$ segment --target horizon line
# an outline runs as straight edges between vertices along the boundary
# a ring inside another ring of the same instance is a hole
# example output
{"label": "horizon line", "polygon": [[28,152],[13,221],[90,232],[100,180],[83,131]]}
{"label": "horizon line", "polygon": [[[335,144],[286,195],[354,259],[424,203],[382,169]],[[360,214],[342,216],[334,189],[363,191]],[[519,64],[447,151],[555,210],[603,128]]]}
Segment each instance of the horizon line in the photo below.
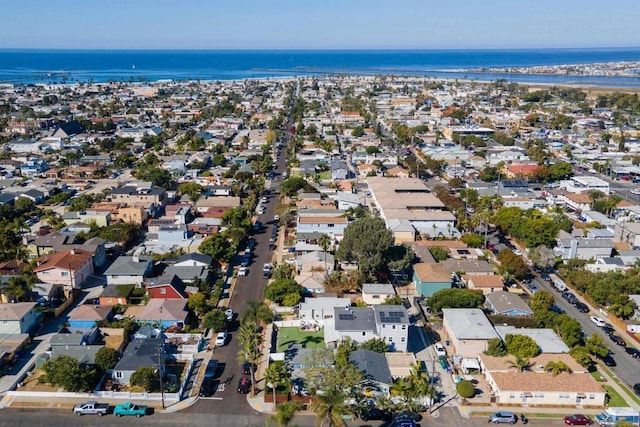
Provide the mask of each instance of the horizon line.
{"label": "horizon line", "polygon": [[177,48],[156,48],[152,47],[146,48],[138,47],[134,48],[92,47],[79,48],[67,47],[50,47],[46,48],[34,47],[0,47],[0,52],[7,51],[74,51],[78,52],[87,51],[156,51],[160,52],[177,51],[224,52],[256,51],[283,52],[300,52],[337,51],[349,52],[358,51],[410,51],[414,52],[427,51],[511,51],[515,50],[524,51],[547,50],[600,50],[623,49],[627,50],[640,49],[640,46],[606,46],[546,47],[466,47],[434,48],[400,47],[386,47],[382,48],[370,47],[365,48],[349,47],[340,48],[336,47],[312,48],[277,48],[261,47],[249,48],[245,47],[231,48],[197,48],[193,47]]}

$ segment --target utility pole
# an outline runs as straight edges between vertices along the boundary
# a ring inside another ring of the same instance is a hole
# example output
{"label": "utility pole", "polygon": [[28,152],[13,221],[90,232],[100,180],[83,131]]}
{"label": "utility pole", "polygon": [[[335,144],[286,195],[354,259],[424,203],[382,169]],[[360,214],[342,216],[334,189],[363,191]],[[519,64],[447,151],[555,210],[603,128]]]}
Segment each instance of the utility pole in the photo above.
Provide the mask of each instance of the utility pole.
{"label": "utility pole", "polygon": [[162,407],[164,410],[165,406],[165,397],[164,392],[163,373],[162,369],[161,350],[161,346],[159,346],[155,349],[157,350],[158,365],[159,379],[160,377],[161,398]]}

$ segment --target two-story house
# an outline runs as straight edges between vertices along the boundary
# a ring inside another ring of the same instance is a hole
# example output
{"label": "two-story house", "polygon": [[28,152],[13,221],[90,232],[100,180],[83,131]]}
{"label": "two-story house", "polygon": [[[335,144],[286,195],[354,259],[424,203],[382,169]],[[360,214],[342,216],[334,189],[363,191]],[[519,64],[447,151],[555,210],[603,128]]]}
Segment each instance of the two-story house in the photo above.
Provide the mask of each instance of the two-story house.
{"label": "two-story house", "polygon": [[94,272],[91,252],[75,248],[43,256],[38,259],[38,265],[34,270],[39,280],[46,283],[50,283],[62,285],[68,295],[74,289],[80,289],[89,276],[93,275]]}
{"label": "two-story house", "polygon": [[335,344],[349,338],[356,342],[361,343],[374,338],[383,338],[390,348],[396,351],[406,352],[407,348],[409,321],[408,315],[404,306],[396,305],[381,305],[370,307],[358,307],[334,308],[334,318],[325,320],[325,342]]}
{"label": "two-story house", "polygon": [[110,267],[103,273],[106,276],[108,285],[117,285],[134,284],[138,287],[141,287],[144,280],[151,275],[153,264],[152,260],[138,257],[139,256],[126,256],[122,255],[114,260]]}

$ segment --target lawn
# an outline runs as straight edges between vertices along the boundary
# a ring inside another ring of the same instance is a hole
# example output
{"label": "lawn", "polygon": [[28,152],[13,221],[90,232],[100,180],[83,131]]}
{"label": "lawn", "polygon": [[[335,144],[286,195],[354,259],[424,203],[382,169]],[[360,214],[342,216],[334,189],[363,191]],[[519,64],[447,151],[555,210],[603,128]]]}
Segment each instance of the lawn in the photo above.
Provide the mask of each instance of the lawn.
{"label": "lawn", "polygon": [[628,406],[626,401],[623,398],[613,387],[609,386],[604,386],[605,389],[609,397],[608,406],[611,407],[624,407]]}
{"label": "lawn", "polygon": [[597,370],[595,371],[590,372],[591,376],[597,381],[600,382],[607,382],[607,381]]}
{"label": "lawn", "polygon": [[324,333],[323,328],[316,332],[308,331],[303,331],[297,327],[282,327],[278,329],[277,352],[284,352],[291,344],[298,343],[303,345],[303,347],[312,349],[315,348],[325,348],[324,339]]}

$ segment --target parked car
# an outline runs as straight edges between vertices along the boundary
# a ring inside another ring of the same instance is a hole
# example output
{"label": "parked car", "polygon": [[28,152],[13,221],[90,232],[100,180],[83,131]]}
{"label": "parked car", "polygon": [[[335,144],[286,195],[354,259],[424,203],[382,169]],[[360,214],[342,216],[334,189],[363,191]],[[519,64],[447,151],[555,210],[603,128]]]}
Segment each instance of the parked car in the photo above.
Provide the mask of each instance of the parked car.
{"label": "parked car", "polygon": [[126,416],[130,416],[141,417],[147,414],[148,407],[143,405],[138,405],[131,402],[125,402],[125,403],[115,406],[114,411],[114,415],[117,417]]}
{"label": "parked car", "polygon": [[360,417],[363,421],[374,420],[382,420],[387,421],[391,419],[391,414],[386,410],[379,409],[374,407],[370,407],[360,413]]}
{"label": "parked car", "polygon": [[106,414],[108,410],[109,406],[108,404],[103,404],[92,400],[93,401],[89,401],[75,405],[73,409],[73,413],[79,415],[95,415],[102,416]]}
{"label": "parked car", "polygon": [[592,419],[582,414],[575,414],[573,415],[565,416],[563,420],[565,424],[570,425],[591,425],[595,422]]}
{"label": "parked car", "polygon": [[211,377],[205,377],[200,388],[200,392],[199,395],[205,397],[210,397],[214,394],[217,389],[218,382]]}
{"label": "parked car", "polygon": [[537,286],[533,283],[528,283],[527,286],[530,291],[534,294],[539,290]]}
{"label": "parked car", "polygon": [[399,420],[395,420],[388,426],[391,427],[415,427],[417,426],[416,422],[410,419],[397,419]]}
{"label": "parked car", "polygon": [[248,394],[251,389],[251,379],[250,379],[246,377],[241,377],[238,383],[237,392],[241,394]]}
{"label": "parked car", "polygon": [[601,358],[601,359],[605,365],[609,367],[614,367],[618,365],[610,354],[607,354],[607,355]]}
{"label": "parked car", "polygon": [[621,346],[626,347],[626,343],[624,339],[618,335],[612,334],[608,336],[615,344]]}
{"label": "parked car", "polygon": [[256,366],[255,364],[251,364],[247,361],[244,361],[241,368],[241,373],[244,375],[251,375],[251,371],[252,369],[254,373],[255,372],[257,367]]}
{"label": "parked car", "polygon": [[225,309],[225,314],[226,318],[228,321],[232,321],[234,316],[234,313],[232,309],[227,309],[226,311]]}
{"label": "parked car", "polygon": [[640,351],[637,350],[637,349],[630,347],[626,347],[625,350],[627,353],[628,354],[634,358],[639,359],[640,359]]}
{"label": "parked car", "polygon": [[640,396],[640,383],[637,383],[633,385],[633,387],[634,393],[638,396]]}
{"label": "parked car", "polygon": [[514,413],[506,411],[502,411],[500,412],[494,413],[489,416],[489,422],[495,424],[503,423],[515,424],[519,418]]}
{"label": "parked car", "polygon": [[560,295],[567,301],[572,304],[574,304],[578,301],[576,297],[573,293],[569,292],[564,292]]}
{"label": "parked car", "polygon": [[601,318],[596,316],[590,316],[590,320],[596,325],[600,327],[606,326],[607,325],[605,321]]}
{"label": "parked car", "polygon": [[445,357],[447,356],[446,350],[442,344],[440,343],[435,343],[434,348],[437,356],[440,357],[440,356]]}
{"label": "parked car", "polygon": [[247,242],[247,247],[251,250],[255,247],[256,241],[254,238],[249,238]]}
{"label": "parked car", "polygon": [[615,332],[613,328],[609,326],[605,326],[601,328],[607,335],[610,335],[614,333]]}
{"label": "parked car", "polygon": [[215,341],[215,345],[216,347],[220,347],[225,345],[227,340],[227,331],[222,331],[217,334]]}
{"label": "parked car", "polygon": [[395,420],[409,419],[418,422],[422,420],[422,416],[419,414],[415,412],[409,411],[403,411],[399,413],[394,417],[394,421]]}
{"label": "parked car", "polygon": [[589,309],[587,305],[581,302],[577,302],[574,304],[577,309],[578,309],[579,312],[584,313],[588,313],[589,311]]}
{"label": "parked car", "polygon": [[238,271],[238,276],[247,276],[249,272],[249,271],[248,267],[244,266],[242,266]]}

